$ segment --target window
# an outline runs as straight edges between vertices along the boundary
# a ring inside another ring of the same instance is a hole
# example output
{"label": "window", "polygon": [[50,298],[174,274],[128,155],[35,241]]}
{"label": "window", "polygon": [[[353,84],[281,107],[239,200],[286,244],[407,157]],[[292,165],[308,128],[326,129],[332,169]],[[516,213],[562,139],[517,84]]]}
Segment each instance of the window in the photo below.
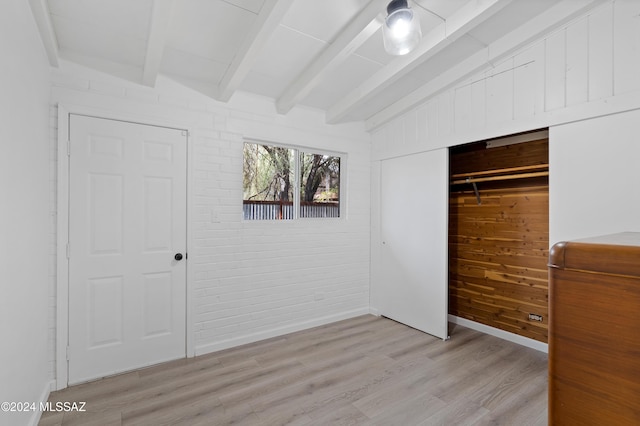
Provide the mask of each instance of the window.
{"label": "window", "polygon": [[294,150],[286,148],[250,143],[245,143],[244,148],[243,175],[243,210],[245,219],[293,219],[294,184],[295,158]]}
{"label": "window", "polygon": [[312,154],[300,152],[299,158],[300,164],[300,204],[299,217],[339,217],[340,209],[340,157],[318,154]]}
{"label": "window", "polygon": [[244,143],[243,177],[243,211],[245,220],[277,220],[301,218],[311,218],[340,217],[340,186],[341,156],[309,152],[297,149],[254,143]]}

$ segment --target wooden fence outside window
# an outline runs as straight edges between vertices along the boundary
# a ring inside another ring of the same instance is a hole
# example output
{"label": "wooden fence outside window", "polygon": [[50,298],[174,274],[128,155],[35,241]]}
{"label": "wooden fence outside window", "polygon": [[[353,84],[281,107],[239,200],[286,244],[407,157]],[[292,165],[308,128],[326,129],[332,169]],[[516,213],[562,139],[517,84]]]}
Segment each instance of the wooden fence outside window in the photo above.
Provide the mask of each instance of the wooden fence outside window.
{"label": "wooden fence outside window", "polygon": [[[293,219],[294,206],[292,201],[265,201],[243,200],[243,215],[245,220],[272,220]],[[300,212],[299,217],[304,218],[324,218],[328,217],[339,218],[339,204],[334,202],[300,202]]]}

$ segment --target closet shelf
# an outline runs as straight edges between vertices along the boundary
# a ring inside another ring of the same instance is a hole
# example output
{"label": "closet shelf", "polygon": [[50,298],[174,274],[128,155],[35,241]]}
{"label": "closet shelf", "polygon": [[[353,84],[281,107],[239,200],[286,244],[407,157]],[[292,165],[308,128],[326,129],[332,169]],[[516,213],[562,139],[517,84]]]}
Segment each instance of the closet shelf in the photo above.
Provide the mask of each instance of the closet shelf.
{"label": "closet shelf", "polygon": [[455,174],[451,176],[451,184],[455,185],[493,181],[497,181],[538,177],[549,176],[548,164],[538,164],[538,165],[515,167],[468,173]]}

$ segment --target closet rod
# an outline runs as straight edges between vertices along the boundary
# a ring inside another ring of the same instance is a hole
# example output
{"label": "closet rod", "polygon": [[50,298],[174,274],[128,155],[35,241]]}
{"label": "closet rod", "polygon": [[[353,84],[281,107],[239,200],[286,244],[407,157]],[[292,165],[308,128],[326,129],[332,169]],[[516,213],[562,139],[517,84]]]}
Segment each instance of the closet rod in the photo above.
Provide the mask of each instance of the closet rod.
{"label": "closet rod", "polygon": [[546,176],[550,175],[548,171],[544,171],[540,172],[536,172],[526,173],[507,175],[494,176],[474,178],[470,177],[460,180],[454,180],[450,183],[454,185],[461,184],[476,183],[480,182],[495,181],[509,180],[516,179],[529,178]]}
{"label": "closet rod", "polygon": [[453,179],[460,178],[465,178],[470,177],[472,178],[482,176],[493,175],[512,174],[515,172],[527,172],[543,170],[548,170],[549,166],[548,164],[537,164],[539,165],[522,166],[518,167],[506,168],[483,171],[479,171],[475,172],[454,174],[451,176]]}

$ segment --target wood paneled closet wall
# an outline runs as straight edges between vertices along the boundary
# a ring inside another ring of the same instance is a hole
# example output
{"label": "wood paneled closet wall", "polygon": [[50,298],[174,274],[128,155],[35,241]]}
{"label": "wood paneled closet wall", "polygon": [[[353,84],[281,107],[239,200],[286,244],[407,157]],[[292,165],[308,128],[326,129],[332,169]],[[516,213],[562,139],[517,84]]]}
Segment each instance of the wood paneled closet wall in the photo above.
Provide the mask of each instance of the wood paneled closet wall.
{"label": "wood paneled closet wall", "polygon": [[458,146],[450,149],[449,251],[449,314],[547,343],[548,334],[548,275],[547,271],[549,234],[548,132],[539,132]]}

